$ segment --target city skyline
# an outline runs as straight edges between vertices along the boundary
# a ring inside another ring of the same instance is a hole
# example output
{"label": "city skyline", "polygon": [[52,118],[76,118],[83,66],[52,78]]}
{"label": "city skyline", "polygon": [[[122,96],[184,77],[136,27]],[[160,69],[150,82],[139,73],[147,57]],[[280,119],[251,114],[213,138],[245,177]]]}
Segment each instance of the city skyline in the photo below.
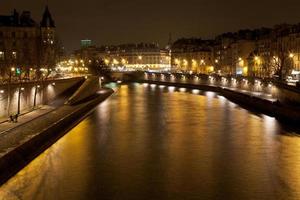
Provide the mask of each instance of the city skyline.
{"label": "city skyline", "polygon": [[0,199],[82,200],[86,199],[159,200],[214,199],[283,199],[287,200],[300,199],[300,125],[300,22],[300,0],[287,0],[283,2],[268,0],[239,1],[235,0],[113,0],[60,1],[56,0],[27,1],[1,0],[0,8]]}
{"label": "city skyline", "polygon": [[[4,0],[0,8],[1,15],[9,14],[15,7],[18,11],[27,10],[32,12],[33,17],[36,21],[40,21],[40,16],[44,6],[48,4],[54,19],[57,23],[57,27],[58,33],[67,51],[69,52],[80,47],[80,39],[91,39],[95,45],[107,44],[108,45],[113,44],[147,42],[157,42],[161,45],[167,44],[170,32],[174,40],[183,37],[201,37],[205,39],[213,38],[217,35],[226,32],[232,32],[242,29],[250,29],[262,27],[271,27],[276,24],[285,23],[298,23],[300,20],[300,13],[296,12],[300,2],[286,1],[284,8],[279,3],[267,0],[265,1],[252,1],[251,4],[242,4],[238,1],[234,0],[225,3],[216,1],[198,1],[190,0],[183,3],[179,1],[171,1],[167,0],[163,2],[155,1],[146,1],[142,2],[134,1],[129,2],[117,1],[112,2],[91,0],[85,2],[85,6],[80,2],[75,2],[62,4],[57,0],[37,3],[32,0],[24,2],[18,2],[15,0]],[[245,9],[249,11],[245,13]]]}

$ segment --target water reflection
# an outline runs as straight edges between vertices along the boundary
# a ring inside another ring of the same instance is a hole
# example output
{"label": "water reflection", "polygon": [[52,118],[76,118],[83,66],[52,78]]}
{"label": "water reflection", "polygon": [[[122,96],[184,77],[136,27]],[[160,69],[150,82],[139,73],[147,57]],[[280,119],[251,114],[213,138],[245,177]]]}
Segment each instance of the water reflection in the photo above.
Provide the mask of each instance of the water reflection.
{"label": "water reflection", "polygon": [[121,85],[110,99],[99,106],[92,114],[0,188],[0,199],[52,199],[164,199],[295,199],[299,199],[300,175],[300,138],[291,131],[287,131],[273,118],[262,115],[254,115],[214,93],[191,90],[184,91],[180,88],[170,87],[161,87],[149,85],[132,84],[130,85]]}

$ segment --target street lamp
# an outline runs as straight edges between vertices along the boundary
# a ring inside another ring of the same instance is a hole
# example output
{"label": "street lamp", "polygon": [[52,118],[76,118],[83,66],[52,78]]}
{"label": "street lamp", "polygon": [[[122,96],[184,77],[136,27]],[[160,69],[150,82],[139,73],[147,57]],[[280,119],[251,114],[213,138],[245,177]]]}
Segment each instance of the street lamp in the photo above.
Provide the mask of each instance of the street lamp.
{"label": "street lamp", "polygon": [[124,58],[121,60],[121,61],[124,66],[127,62]]}
{"label": "street lamp", "polygon": [[110,62],[108,59],[105,59],[104,61],[107,66]]}
{"label": "street lamp", "polygon": [[11,67],[9,71],[9,76],[8,91],[8,96],[7,109],[8,117],[10,114],[10,107],[11,99],[10,95],[11,91],[12,73],[15,72],[15,68],[13,67]]}

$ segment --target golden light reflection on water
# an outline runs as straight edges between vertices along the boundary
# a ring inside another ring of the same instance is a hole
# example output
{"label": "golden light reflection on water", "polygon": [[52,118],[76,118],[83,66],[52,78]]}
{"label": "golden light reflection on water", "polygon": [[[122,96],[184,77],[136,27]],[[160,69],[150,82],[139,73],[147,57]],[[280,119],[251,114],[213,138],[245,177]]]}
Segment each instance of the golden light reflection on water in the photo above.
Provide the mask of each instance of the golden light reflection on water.
{"label": "golden light reflection on water", "polygon": [[278,139],[278,150],[277,161],[278,161],[277,165],[278,177],[281,181],[277,185],[283,189],[280,192],[280,196],[284,198],[295,199],[300,199],[300,143],[300,138],[297,136],[283,136]]}
{"label": "golden light reflection on water", "polygon": [[280,126],[276,119],[263,115],[254,114],[229,101],[225,98],[211,92],[184,91],[178,88],[139,84],[121,85],[117,92],[107,101],[98,106],[96,111],[4,185],[0,189],[0,199],[92,199],[99,196],[105,199],[215,199],[221,198],[228,199],[299,199],[300,177],[300,138]]}
{"label": "golden light reflection on water", "polygon": [[[68,169],[74,171],[80,171],[80,177],[73,176],[75,179],[69,181],[80,184],[82,188],[86,188],[90,187],[80,180],[88,178],[88,169],[85,167],[89,166],[84,158],[88,157],[86,149],[88,147],[85,143],[85,135],[80,134],[83,130],[87,131],[91,122],[89,120],[85,120],[79,124],[81,125],[75,128],[47,150],[40,155],[5,184],[0,189],[0,199],[11,200],[28,199],[32,200],[47,199],[60,199],[58,192],[64,192],[64,180],[63,178]],[[81,162],[80,168],[69,168],[69,162]],[[82,148],[73,148],[70,146],[79,146]]]}

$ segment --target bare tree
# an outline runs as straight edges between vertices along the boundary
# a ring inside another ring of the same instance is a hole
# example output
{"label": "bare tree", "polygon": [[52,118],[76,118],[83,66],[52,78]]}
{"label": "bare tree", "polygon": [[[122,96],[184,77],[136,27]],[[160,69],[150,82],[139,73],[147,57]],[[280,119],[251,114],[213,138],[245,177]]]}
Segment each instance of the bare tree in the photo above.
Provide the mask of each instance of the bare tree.
{"label": "bare tree", "polygon": [[274,46],[270,55],[271,57],[269,60],[270,67],[273,74],[277,76],[280,81],[283,81],[288,73],[292,67],[292,63],[293,53],[292,49],[290,46],[290,42],[288,42],[288,37],[284,37],[278,36],[274,42]]}

